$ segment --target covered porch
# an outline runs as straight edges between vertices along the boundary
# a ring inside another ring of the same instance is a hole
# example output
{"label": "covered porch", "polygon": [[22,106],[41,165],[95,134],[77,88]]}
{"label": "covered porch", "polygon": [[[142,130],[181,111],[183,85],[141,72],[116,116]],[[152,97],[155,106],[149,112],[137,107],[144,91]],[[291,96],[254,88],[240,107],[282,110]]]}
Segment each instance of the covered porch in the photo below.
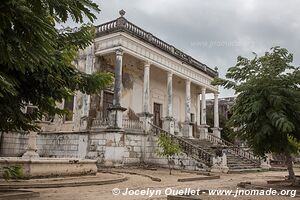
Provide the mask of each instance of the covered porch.
{"label": "covered porch", "polygon": [[[216,136],[220,137],[218,109],[218,92],[204,85],[192,80],[188,73],[177,73],[166,67],[162,67],[154,62],[139,57],[132,54],[124,48],[119,48],[111,52],[98,54],[95,60],[95,66],[94,70],[104,70],[114,72],[115,80],[113,88],[109,88],[101,92],[98,103],[100,108],[99,112],[93,120],[92,125],[92,129],[118,129],[121,131],[149,131],[148,123],[150,122],[168,131],[172,134],[192,138],[207,139],[208,127],[206,123],[206,94],[213,93],[215,98],[214,115],[214,125],[213,129]],[[195,77],[193,73],[191,77]]]}

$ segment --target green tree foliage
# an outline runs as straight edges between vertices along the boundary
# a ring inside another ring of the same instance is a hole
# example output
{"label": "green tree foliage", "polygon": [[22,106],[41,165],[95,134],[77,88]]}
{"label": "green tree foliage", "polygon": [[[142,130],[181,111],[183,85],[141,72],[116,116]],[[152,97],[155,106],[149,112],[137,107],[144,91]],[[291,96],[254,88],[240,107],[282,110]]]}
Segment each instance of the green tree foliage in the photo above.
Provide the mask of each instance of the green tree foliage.
{"label": "green tree foliage", "polygon": [[[85,16],[92,22],[96,17],[94,13],[100,11],[97,5],[90,0],[2,0],[0,6],[0,114],[1,118],[0,123],[0,131],[23,130],[38,130],[33,121],[42,119],[44,115],[52,116],[56,114],[62,115],[67,112],[56,107],[56,103],[69,98],[77,91],[89,94],[93,93],[101,89],[112,81],[112,74],[104,73],[95,73],[90,75],[79,71],[74,65],[74,61],[77,57],[77,52],[87,47],[92,43],[95,34],[93,28],[90,24],[82,24]],[[76,29],[65,28],[64,30],[59,30],[55,28],[55,24],[66,22],[70,17],[74,21],[83,25]],[[29,102],[39,108],[33,112],[27,115],[21,111]]]}
{"label": "green tree foliage", "polygon": [[250,59],[239,56],[237,59],[237,64],[233,67],[229,68],[225,79],[217,78],[214,82],[214,84],[225,86],[225,88],[233,88],[238,95],[235,103],[232,109],[232,116],[229,121],[229,126],[240,128],[235,134],[247,142],[253,149],[255,153],[262,156],[266,153],[272,152],[285,154],[287,159],[287,164],[289,172],[290,178],[295,180],[292,164],[291,154],[299,152],[299,145],[294,145],[299,142],[300,136],[300,92],[299,88],[300,78],[300,72],[298,67],[292,66],[293,59],[293,55],[289,53],[286,49],[278,47],[273,47],[270,52],[266,52],[263,56],[259,57],[255,54],[254,58]]}
{"label": "green tree foliage", "polygon": [[3,175],[2,173],[3,178],[7,181],[11,179],[19,179],[23,177],[23,171],[22,166],[18,165],[15,166],[3,167]]}
{"label": "green tree foliage", "polygon": [[156,150],[156,154],[159,156],[163,157],[167,157],[169,169],[169,172],[170,176],[174,165],[174,156],[178,155],[181,151],[179,144],[173,142],[172,138],[169,136],[165,134],[161,134],[159,137],[158,143],[159,149]]}

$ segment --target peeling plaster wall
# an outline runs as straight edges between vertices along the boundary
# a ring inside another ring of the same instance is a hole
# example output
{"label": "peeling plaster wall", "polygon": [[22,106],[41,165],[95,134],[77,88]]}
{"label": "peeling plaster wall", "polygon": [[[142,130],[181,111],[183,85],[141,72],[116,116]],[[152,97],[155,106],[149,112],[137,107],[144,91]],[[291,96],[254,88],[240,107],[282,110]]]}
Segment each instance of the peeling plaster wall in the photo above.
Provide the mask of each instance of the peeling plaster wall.
{"label": "peeling plaster wall", "polygon": [[123,68],[123,78],[122,82],[123,86],[122,97],[122,106],[128,109],[123,113],[124,118],[135,120],[139,119],[138,118],[137,114],[142,112],[142,108],[143,84],[143,68],[139,63],[132,59],[128,58],[124,61]]}
{"label": "peeling plaster wall", "polygon": [[[54,120],[47,124],[42,127],[43,132],[44,131],[78,131],[85,130],[87,127],[87,123],[88,115],[90,108],[90,95],[87,95],[80,92],[76,92],[74,99],[73,118],[73,119],[74,120],[65,122],[62,117],[58,116],[59,115],[54,116]],[[74,65],[81,71],[85,72],[89,74],[92,73],[93,69],[94,57],[94,49],[93,45],[92,45],[83,50],[78,53],[78,58],[75,62],[74,60]],[[58,102],[57,105],[58,107],[63,108],[64,102]]]}
{"label": "peeling plaster wall", "polygon": [[[145,134],[123,133],[113,133],[95,132],[90,134],[89,139],[88,151],[87,158],[95,159],[98,160],[98,166],[111,166],[134,165],[139,164],[142,162],[150,164],[158,165],[164,167],[168,167],[168,163],[166,158],[159,157],[155,154],[155,150],[158,148],[157,143],[158,137]],[[193,159],[189,158],[183,153],[176,157],[175,162],[176,168],[182,168],[196,170],[200,168],[203,168],[203,164],[198,162]]]}
{"label": "peeling plaster wall", "polygon": [[[71,158],[88,158],[97,160],[98,166],[112,166],[133,165],[137,165],[143,162],[145,163],[157,165],[164,167],[168,167],[167,159],[159,157],[155,154],[155,150],[158,148],[157,143],[158,137],[142,133],[127,133],[94,131],[96,132],[52,133],[43,133],[39,134],[37,140],[38,154],[42,157]],[[1,156],[8,157],[17,157],[22,156],[26,149],[27,139],[28,141],[27,135],[23,135],[19,133],[4,134],[1,152]],[[192,159],[188,158],[184,153],[175,158],[176,168],[182,168],[195,170],[201,168],[202,164]]]}
{"label": "peeling plaster wall", "polygon": [[[73,133],[40,133],[37,138],[37,142],[38,154],[42,157],[53,157],[62,158],[66,157],[81,158],[85,158],[87,153],[88,135],[85,133],[81,133],[75,132]],[[1,156],[8,157],[18,157],[22,156],[25,152],[27,147],[28,136],[27,134],[13,133],[5,133],[3,139],[1,146]]]}

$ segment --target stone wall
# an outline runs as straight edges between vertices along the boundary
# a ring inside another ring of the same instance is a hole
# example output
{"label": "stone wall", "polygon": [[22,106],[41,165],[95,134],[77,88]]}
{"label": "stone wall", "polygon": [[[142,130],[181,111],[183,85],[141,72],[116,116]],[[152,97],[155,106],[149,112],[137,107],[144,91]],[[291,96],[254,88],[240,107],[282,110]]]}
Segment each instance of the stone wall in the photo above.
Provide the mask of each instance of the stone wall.
{"label": "stone wall", "polygon": [[1,137],[0,150],[1,156],[8,157],[13,157],[22,156],[25,151],[27,144],[28,138],[26,134],[16,133],[1,133]]}
{"label": "stone wall", "polygon": [[[158,147],[157,143],[158,137],[153,135],[146,134],[143,132],[128,133],[122,132],[110,132],[98,130],[98,131],[85,132],[57,133],[41,133],[38,135],[37,142],[38,152],[41,157],[70,158],[87,158],[96,160],[99,167],[111,166],[138,165],[142,163],[157,165],[164,167],[168,166],[167,159],[159,157],[155,154],[155,151]],[[16,157],[20,156],[25,152],[27,141],[27,135],[9,133],[4,135],[1,150],[1,156],[8,157]],[[176,168],[182,168],[196,170],[204,167],[204,165],[188,157],[183,153],[175,158],[175,162]]]}
{"label": "stone wall", "polygon": [[[42,157],[49,157],[62,158],[66,157],[77,158],[85,158],[87,149],[87,143],[88,137],[87,133],[74,132],[72,133],[40,133],[37,138],[38,154]],[[25,153],[27,145],[28,136],[27,134],[13,133],[4,133],[3,137],[3,141],[1,143],[1,156],[6,157],[17,157],[21,156]]]}

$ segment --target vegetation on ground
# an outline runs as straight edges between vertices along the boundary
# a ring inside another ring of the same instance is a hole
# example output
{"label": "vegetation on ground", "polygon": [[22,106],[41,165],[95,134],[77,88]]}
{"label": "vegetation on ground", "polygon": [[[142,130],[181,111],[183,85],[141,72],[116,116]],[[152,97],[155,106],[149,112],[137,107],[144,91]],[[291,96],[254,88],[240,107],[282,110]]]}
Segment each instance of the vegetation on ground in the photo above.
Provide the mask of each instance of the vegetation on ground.
{"label": "vegetation on ground", "polygon": [[175,162],[174,157],[180,153],[181,151],[179,144],[175,143],[170,136],[169,136],[165,134],[160,134],[158,141],[158,145],[159,147],[160,148],[156,149],[156,154],[161,157],[166,157],[168,161],[169,172],[170,176],[173,168],[174,168]]}

